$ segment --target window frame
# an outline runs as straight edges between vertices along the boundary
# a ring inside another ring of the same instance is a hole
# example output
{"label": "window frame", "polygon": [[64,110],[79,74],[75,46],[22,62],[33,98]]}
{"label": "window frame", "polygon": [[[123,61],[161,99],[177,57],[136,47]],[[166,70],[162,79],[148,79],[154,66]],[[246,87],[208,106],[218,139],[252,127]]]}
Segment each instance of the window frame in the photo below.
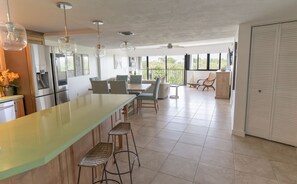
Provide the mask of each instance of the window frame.
{"label": "window frame", "polygon": [[[193,69],[189,69],[189,71],[216,71],[221,69],[221,54],[224,52],[217,53],[219,54],[219,69],[210,69],[210,54],[218,54],[216,53],[206,53],[207,55],[207,68],[205,69],[199,69],[199,54],[192,54],[193,57],[193,55],[197,56],[197,68]],[[205,54],[204,52],[203,54]]]}

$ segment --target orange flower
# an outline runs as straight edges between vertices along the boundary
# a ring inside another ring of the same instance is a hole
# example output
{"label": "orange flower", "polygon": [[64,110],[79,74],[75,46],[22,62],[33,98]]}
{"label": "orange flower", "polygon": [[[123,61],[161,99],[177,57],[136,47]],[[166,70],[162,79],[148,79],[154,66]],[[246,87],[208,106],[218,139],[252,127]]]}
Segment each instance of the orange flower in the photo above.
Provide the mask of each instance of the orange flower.
{"label": "orange flower", "polygon": [[15,80],[19,78],[19,75],[18,74],[13,72],[9,72],[9,69],[5,70],[4,70],[0,72],[0,85],[6,87],[8,87],[10,84],[11,83]]}

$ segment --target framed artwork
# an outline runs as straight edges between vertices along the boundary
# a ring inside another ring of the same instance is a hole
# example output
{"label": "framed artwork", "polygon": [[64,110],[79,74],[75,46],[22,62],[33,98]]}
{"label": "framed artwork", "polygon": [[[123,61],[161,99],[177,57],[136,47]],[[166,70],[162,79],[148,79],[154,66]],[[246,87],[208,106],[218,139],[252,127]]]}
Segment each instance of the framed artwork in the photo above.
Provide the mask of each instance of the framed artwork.
{"label": "framed artwork", "polygon": [[114,59],[114,69],[121,69],[122,67],[121,57],[118,55],[113,55]]}
{"label": "framed artwork", "polygon": [[74,59],[75,67],[75,76],[79,76],[83,75],[83,68],[82,59],[82,55],[80,54],[76,54],[74,55],[75,61]]}
{"label": "framed artwork", "polygon": [[82,54],[82,58],[83,70],[83,75],[89,75],[90,74],[89,61],[89,56],[84,54],[83,56]]}

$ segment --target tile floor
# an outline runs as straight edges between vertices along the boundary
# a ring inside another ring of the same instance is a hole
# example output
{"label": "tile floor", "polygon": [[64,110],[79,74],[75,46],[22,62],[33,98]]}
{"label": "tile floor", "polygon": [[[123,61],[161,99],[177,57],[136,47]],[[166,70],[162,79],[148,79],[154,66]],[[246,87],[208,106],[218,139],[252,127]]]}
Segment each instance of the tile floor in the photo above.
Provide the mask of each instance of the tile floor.
{"label": "tile floor", "polygon": [[[214,92],[210,91],[203,92],[192,88],[184,87],[179,87],[180,97],[178,100],[173,99],[159,100],[160,109],[157,115],[153,109],[143,109],[137,114],[130,116],[129,120],[131,121],[138,149],[140,155],[141,167],[135,164],[133,175],[133,184],[247,184],[297,184],[297,155],[296,148],[257,138],[248,136],[244,138],[231,135],[231,108],[229,100],[214,100]],[[123,171],[128,167],[126,154],[118,157],[120,168]],[[123,178],[125,184],[129,182],[129,178],[127,174]]]}

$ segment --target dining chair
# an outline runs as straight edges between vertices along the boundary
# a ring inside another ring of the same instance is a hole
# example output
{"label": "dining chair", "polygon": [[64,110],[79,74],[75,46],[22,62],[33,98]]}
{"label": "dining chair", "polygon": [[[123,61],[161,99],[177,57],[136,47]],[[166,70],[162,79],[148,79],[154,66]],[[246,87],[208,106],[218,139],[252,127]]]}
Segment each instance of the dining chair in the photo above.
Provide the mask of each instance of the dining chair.
{"label": "dining chair", "polygon": [[130,84],[142,84],[142,75],[130,75]]}
{"label": "dining chair", "polygon": [[116,81],[126,81],[127,83],[128,79],[128,75],[117,75],[116,77]]}
{"label": "dining chair", "polygon": [[120,81],[111,81],[109,82],[110,86],[111,94],[128,94],[127,86],[127,82],[123,80],[118,80]]}
{"label": "dining chair", "polygon": [[108,82],[106,81],[91,81],[92,88],[93,94],[108,94],[109,92]]}
{"label": "dining chair", "polygon": [[[159,109],[158,100],[158,96],[160,84],[160,78],[157,78],[155,83],[155,87],[153,93],[142,93],[137,96],[137,112],[139,108],[155,108],[156,114]],[[153,101],[153,103],[148,103],[150,102],[143,103],[142,101],[144,100],[149,101]],[[146,106],[143,106],[143,104],[146,104]]]}

